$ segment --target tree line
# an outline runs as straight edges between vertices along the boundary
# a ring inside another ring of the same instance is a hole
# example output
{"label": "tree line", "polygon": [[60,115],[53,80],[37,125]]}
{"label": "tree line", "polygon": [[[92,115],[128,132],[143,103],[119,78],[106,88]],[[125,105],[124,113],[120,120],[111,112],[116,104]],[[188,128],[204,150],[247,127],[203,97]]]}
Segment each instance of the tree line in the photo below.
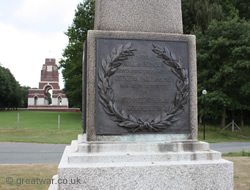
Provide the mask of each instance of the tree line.
{"label": "tree line", "polygon": [[[233,119],[242,125],[250,123],[250,86],[250,77],[249,73],[250,65],[250,21],[249,0],[182,0],[182,4],[183,24],[184,34],[192,34],[196,35],[197,51],[198,94],[198,111],[200,121],[202,121],[204,114],[204,97],[201,92],[204,88],[208,91],[206,98],[206,118],[212,124],[221,123],[221,128]],[[62,72],[65,83],[65,92],[69,100],[71,107],[81,107],[82,95],[82,84],[81,86],[82,73],[83,44],[87,37],[87,31],[93,29],[94,25],[95,0],[85,0],[84,3],[78,4],[72,24],[65,33],[68,38],[68,44],[63,51],[63,57],[59,62],[59,67],[62,68]],[[1,107],[14,107],[20,105],[25,107],[25,100],[14,96],[19,91],[20,96],[24,97],[26,87],[22,87],[16,82],[6,82],[2,78],[7,77],[11,81],[15,81],[14,77],[10,74],[2,74],[10,72],[1,68],[0,78],[1,77],[0,83],[5,82],[5,87],[0,86]],[[13,101],[6,101],[6,99],[11,100]]]}
{"label": "tree line", "polygon": [[250,21],[249,23],[250,12],[248,9],[250,2],[245,0],[182,0],[183,10],[184,33],[188,33],[195,34],[197,39],[197,58],[198,76],[199,118],[201,119],[204,114],[204,98],[201,92],[205,88],[208,92],[206,98],[207,112],[206,114],[210,122],[215,123],[220,122],[222,129],[229,121],[234,120],[244,126],[244,121],[249,124],[250,106],[250,76],[249,72],[250,66]]}
{"label": "tree line", "polygon": [[20,85],[16,80],[12,73],[11,74],[10,70],[1,66],[0,67],[0,110],[4,110],[8,109],[12,110],[18,108],[23,108],[27,107],[28,90],[30,88],[25,86],[20,86]]}
{"label": "tree line", "polygon": [[[198,95],[199,118],[201,122],[204,115],[204,98],[201,92],[205,88],[208,92],[206,99],[206,116],[209,122],[213,124],[221,123],[221,127],[225,127],[225,124],[234,119],[242,125],[250,123],[249,114],[250,116],[250,76],[249,72],[250,66],[250,24],[249,20],[250,14],[249,8],[250,2],[247,0],[182,0],[182,9],[184,34],[196,34],[197,42]],[[82,76],[81,69],[82,69],[83,43],[86,39],[87,31],[94,28],[94,0],[87,0],[83,3],[80,3],[77,7],[72,25],[68,29],[66,33],[69,39],[69,43],[64,50],[63,57],[60,62],[60,67],[63,68],[63,76],[65,80],[65,91],[71,103],[76,106],[81,107],[81,94],[82,90],[80,85]]]}
{"label": "tree line", "polygon": [[[241,123],[242,127],[245,123],[250,124],[250,119],[247,117],[250,113],[250,77],[249,73],[250,63],[250,24],[249,19],[250,15],[249,6],[250,2],[247,0],[182,0],[182,9],[184,34],[192,34],[196,35],[197,41],[197,58],[198,80],[198,99],[199,117],[201,122],[204,115],[204,106],[202,91],[205,88],[208,92],[206,99],[206,116],[210,123],[221,123],[221,127],[224,127],[226,123],[234,119]],[[82,72],[83,43],[86,39],[87,31],[94,28],[94,0],[87,0],[83,3],[80,3],[77,7],[72,25],[70,26],[65,34],[68,36],[69,42],[63,52],[63,58],[60,62],[60,67],[63,68],[63,76],[65,80],[65,91],[71,103],[75,106],[81,107],[81,94],[82,90],[80,85],[82,77]]]}

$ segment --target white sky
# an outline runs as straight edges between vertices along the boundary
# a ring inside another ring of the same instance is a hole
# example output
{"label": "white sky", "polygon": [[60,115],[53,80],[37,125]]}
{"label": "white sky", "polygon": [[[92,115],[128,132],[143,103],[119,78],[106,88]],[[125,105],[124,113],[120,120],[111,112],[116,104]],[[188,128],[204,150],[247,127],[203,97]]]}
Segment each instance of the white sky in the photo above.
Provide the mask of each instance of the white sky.
{"label": "white sky", "polygon": [[[0,64],[4,67],[9,69],[19,83],[23,86],[38,87],[42,66],[45,62],[45,58],[55,58],[57,63],[62,57],[62,53],[68,42],[68,38],[64,33],[72,23],[76,7],[83,0],[0,0]],[[60,87],[64,88],[62,74],[60,74]]]}

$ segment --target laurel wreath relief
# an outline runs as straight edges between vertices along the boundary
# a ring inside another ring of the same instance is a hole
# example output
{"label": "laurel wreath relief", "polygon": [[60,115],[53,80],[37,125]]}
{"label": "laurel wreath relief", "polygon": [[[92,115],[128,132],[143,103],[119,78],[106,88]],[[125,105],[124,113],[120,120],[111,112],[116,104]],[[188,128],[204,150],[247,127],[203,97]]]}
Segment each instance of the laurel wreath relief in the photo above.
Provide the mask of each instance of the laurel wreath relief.
{"label": "laurel wreath relief", "polygon": [[98,87],[99,101],[102,105],[103,110],[111,117],[118,122],[118,126],[126,128],[130,132],[136,132],[145,129],[149,131],[156,132],[166,129],[179,119],[176,117],[184,111],[184,105],[188,102],[189,90],[189,83],[188,74],[187,70],[181,67],[181,62],[177,60],[175,54],[169,51],[168,47],[164,47],[164,48],[157,44],[152,44],[152,51],[162,60],[164,64],[172,68],[171,70],[178,79],[176,83],[177,92],[175,94],[174,99],[169,107],[162,113],[153,119],[149,119],[145,121],[132,115],[133,114],[126,113],[126,111],[118,108],[114,100],[114,92],[112,88],[112,83],[110,77],[115,74],[115,73],[122,64],[123,61],[128,59],[129,56],[134,56],[134,51],[137,50],[133,48],[131,42],[124,45],[120,45],[117,49],[115,47],[110,54],[104,59],[103,57],[101,67],[99,68],[98,75],[99,80],[98,83]]}

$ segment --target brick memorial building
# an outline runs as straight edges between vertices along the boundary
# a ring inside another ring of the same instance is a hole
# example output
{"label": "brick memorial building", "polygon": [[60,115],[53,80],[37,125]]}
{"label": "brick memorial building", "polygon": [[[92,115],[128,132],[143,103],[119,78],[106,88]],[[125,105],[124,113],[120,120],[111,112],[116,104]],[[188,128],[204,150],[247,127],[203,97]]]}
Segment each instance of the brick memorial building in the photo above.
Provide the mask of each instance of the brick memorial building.
{"label": "brick memorial building", "polygon": [[[68,100],[64,92],[60,89],[59,82],[59,75],[55,59],[52,59],[46,58],[41,71],[41,80],[39,83],[39,88],[37,89],[31,89],[29,90],[28,99],[28,110],[36,110],[63,111],[69,111],[68,108]],[[49,104],[49,90],[52,90],[51,99],[51,104]]]}

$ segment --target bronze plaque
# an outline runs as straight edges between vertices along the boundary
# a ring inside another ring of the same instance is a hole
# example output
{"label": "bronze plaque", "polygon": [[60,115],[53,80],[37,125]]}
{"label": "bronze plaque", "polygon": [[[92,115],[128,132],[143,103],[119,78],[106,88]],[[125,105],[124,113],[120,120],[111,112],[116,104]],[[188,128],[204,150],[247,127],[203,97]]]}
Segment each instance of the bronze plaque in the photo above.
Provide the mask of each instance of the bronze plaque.
{"label": "bronze plaque", "polygon": [[117,39],[97,38],[97,43],[96,82],[96,130],[98,135],[137,133],[186,133],[190,132],[189,80],[188,41],[172,41],[150,40],[124,39]]}
{"label": "bronze plaque", "polygon": [[83,133],[86,133],[86,93],[87,85],[86,81],[88,80],[86,80],[87,74],[87,42],[85,39],[84,44],[83,56],[82,65],[83,63],[82,68],[82,127]]}

